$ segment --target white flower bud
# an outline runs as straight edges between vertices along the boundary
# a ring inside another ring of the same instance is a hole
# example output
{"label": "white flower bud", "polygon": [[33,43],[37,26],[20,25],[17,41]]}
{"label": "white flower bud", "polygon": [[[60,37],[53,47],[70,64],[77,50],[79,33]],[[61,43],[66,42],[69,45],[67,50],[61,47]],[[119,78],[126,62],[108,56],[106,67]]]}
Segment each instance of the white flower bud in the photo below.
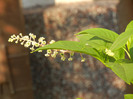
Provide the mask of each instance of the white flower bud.
{"label": "white flower bud", "polygon": [[61,59],[63,61],[65,61],[66,57],[65,59],[64,53],[60,53]]}
{"label": "white flower bud", "polygon": [[55,42],[55,40],[51,40],[50,43],[51,44]]}
{"label": "white flower bud", "polygon": [[66,58],[63,56],[61,56],[61,60],[64,61],[65,61]]}
{"label": "white flower bud", "polygon": [[56,56],[56,54],[51,54],[51,57],[55,58]]}
{"label": "white flower bud", "polygon": [[35,46],[37,42],[33,41],[32,40],[32,45]]}
{"label": "white flower bud", "polygon": [[29,36],[34,39],[36,38],[36,35],[35,35],[31,33],[29,33]]}
{"label": "white flower bud", "polygon": [[67,59],[69,60],[67,61],[72,61],[74,59],[71,57]]}
{"label": "white flower bud", "polygon": [[24,41],[19,44],[24,45]]}
{"label": "white flower bud", "polygon": [[19,34],[22,38],[22,33],[20,33]]}
{"label": "white flower bud", "polygon": [[44,45],[46,44],[46,41],[42,41],[41,44]]}
{"label": "white flower bud", "polygon": [[25,40],[29,40],[29,36],[23,36],[22,39]]}
{"label": "white flower bud", "polygon": [[59,51],[63,53],[67,52],[69,52],[65,50],[61,50]]}
{"label": "white flower bud", "polygon": [[19,40],[21,38],[17,35],[16,39]]}
{"label": "white flower bud", "polygon": [[25,47],[29,47],[31,44],[31,42],[27,41],[24,46]]}
{"label": "white flower bud", "polygon": [[44,37],[40,37],[38,40],[39,43],[43,42],[45,39]]}
{"label": "white flower bud", "polygon": [[14,41],[11,37],[10,39],[9,37],[8,42],[13,42]]}
{"label": "white flower bud", "polygon": [[114,56],[114,54],[111,50],[105,49],[105,53],[110,56]]}
{"label": "white flower bud", "polygon": [[45,54],[46,57],[51,56],[49,54]]}
{"label": "white flower bud", "polygon": [[31,47],[30,50],[33,51],[35,50],[34,47]]}
{"label": "white flower bud", "polygon": [[38,50],[38,52],[42,52],[42,50]]}
{"label": "white flower bud", "polygon": [[37,43],[36,42],[35,47],[39,47],[39,43]]}
{"label": "white flower bud", "polygon": [[16,36],[14,34],[10,37],[12,38],[15,38]]}
{"label": "white flower bud", "polygon": [[18,39],[17,41],[14,42],[17,43],[18,43]]}
{"label": "white flower bud", "polygon": [[51,49],[48,49],[47,52],[48,54],[52,53]]}
{"label": "white flower bud", "polygon": [[86,59],[84,58],[82,58],[81,62],[85,62]]}

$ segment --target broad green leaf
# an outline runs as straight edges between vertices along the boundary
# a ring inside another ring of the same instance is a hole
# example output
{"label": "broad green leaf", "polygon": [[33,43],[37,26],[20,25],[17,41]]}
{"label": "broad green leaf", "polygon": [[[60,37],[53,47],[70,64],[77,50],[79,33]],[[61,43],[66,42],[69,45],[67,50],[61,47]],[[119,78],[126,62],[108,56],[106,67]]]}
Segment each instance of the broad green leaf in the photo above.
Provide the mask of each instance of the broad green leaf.
{"label": "broad green leaf", "polygon": [[[133,33],[133,21],[131,21],[127,26],[125,30],[125,32],[127,32],[130,31],[128,32],[132,31]],[[133,34],[129,39],[127,43],[127,44],[128,49],[132,48],[130,46],[133,40]]]}
{"label": "broad green leaf", "polygon": [[87,41],[94,37],[94,35],[86,34],[81,34],[83,35],[79,35],[75,36],[81,41],[79,42],[86,44]]}
{"label": "broad green leaf", "polygon": [[125,30],[126,31],[131,30],[129,29],[133,29],[133,21],[131,21],[127,26]]}
{"label": "broad green leaf", "polygon": [[130,48],[129,52],[132,62],[133,60],[133,46],[132,48]]}
{"label": "broad green leaf", "polygon": [[125,52],[123,48],[121,48],[119,49],[114,51],[114,58],[118,60],[121,59],[125,59]]}
{"label": "broad green leaf", "polygon": [[133,45],[132,47],[133,39],[133,35],[131,35],[128,40],[127,43],[127,47],[129,51],[130,49],[131,47],[132,49]]}
{"label": "broad green leaf", "polygon": [[[131,35],[133,35],[133,21],[131,21],[127,26],[125,32],[124,32],[120,35],[118,37],[113,44],[110,49],[113,50],[119,49],[120,48],[126,44],[128,40],[128,46],[127,44],[128,49],[131,43]],[[129,39],[130,39],[130,40],[129,41]]]}
{"label": "broad green leaf", "polygon": [[111,69],[114,73],[122,79],[128,84],[133,83],[133,63],[129,62],[126,60],[122,61],[120,61],[116,63],[110,62],[109,63],[105,63],[105,65]]}
{"label": "broad green leaf", "polygon": [[[127,43],[127,47],[132,60],[133,60],[133,35],[131,35],[128,40]],[[127,26],[125,30],[126,32],[130,31],[128,32],[133,31],[133,21],[131,21]]]}
{"label": "broad green leaf", "polygon": [[114,42],[115,40],[118,36],[118,34],[113,31],[107,29],[101,28],[91,28],[93,29],[88,29],[80,32],[76,34],[79,35],[84,34],[88,34],[96,36],[107,41]]}
{"label": "broad green leaf", "polygon": [[125,94],[124,97],[124,99],[133,99],[133,94]]}
{"label": "broad green leaf", "polygon": [[128,46],[128,50],[132,61],[133,59],[133,39],[132,42],[130,42],[130,45],[128,45],[129,43],[127,44]]}
{"label": "broad green leaf", "polygon": [[93,37],[93,38],[87,41],[86,43],[87,45],[97,49],[98,50],[100,50],[104,49],[105,51],[105,49],[110,47],[111,45],[111,43],[106,41],[102,39],[97,37]]}
{"label": "broad green leaf", "polygon": [[46,45],[43,47],[41,47],[35,50],[36,51],[40,50],[55,49],[69,50],[72,51],[86,54],[90,55],[98,59],[101,59],[98,51],[92,48],[88,47],[86,47],[86,46],[79,43],[80,42],[70,41],[58,41],[52,44]]}
{"label": "broad green leaf", "polygon": [[127,31],[129,32],[124,32],[118,36],[118,37],[114,42],[110,48],[110,50],[113,50],[111,51],[116,50],[120,48],[124,47],[124,46],[127,42],[129,38],[133,33],[133,31]]}
{"label": "broad green leaf", "polygon": [[[93,36],[89,34],[83,34],[76,37],[79,39],[82,44],[86,45],[87,43],[87,46],[94,48],[100,51],[104,51],[105,53],[105,49],[108,48],[109,49],[111,47],[112,43],[108,41],[102,39],[96,36]],[[117,59],[124,59],[125,57],[125,51],[121,48],[113,52],[115,53],[114,58]]]}
{"label": "broad green leaf", "polygon": [[93,48],[97,48],[95,49],[100,50],[104,49],[105,51],[105,49],[110,47],[112,43],[103,39],[100,38],[96,36],[93,36],[89,34],[83,34],[76,37],[80,40],[81,43],[89,46]]}

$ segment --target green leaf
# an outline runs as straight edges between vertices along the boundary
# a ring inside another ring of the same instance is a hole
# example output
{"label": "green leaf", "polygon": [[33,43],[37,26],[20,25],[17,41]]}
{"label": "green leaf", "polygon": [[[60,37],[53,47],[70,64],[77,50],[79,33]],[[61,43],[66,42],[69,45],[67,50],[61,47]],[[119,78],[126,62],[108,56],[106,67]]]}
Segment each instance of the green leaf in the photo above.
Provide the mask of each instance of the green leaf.
{"label": "green leaf", "polygon": [[119,49],[114,51],[114,58],[118,60],[121,59],[125,59],[125,52],[123,48],[121,48]]}
{"label": "green leaf", "polygon": [[85,43],[92,47],[98,49],[96,50],[100,50],[104,49],[105,51],[105,49],[110,47],[111,45],[111,43],[100,38],[95,36],[95,37],[92,38]]}
{"label": "green leaf", "polygon": [[113,44],[110,49],[113,50],[119,49],[120,48],[124,46],[127,42],[128,40],[128,45],[127,46],[129,50],[130,46],[130,45],[132,41],[131,39],[132,39],[131,35],[133,35],[133,21],[131,21],[127,26],[125,30],[125,32],[124,32],[120,35],[118,37]]}
{"label": "green leaf", "polygon": [[[127,26],[125,30],[125,32],[127,32],[130,31],[128,32],[132,31],[133,33],[133,21],[131,21]],[[127,44],[128,49],[132,48],[130,46],[133,40],[133,34],[129,39],[127,43]]]}
{"label": "green leaf", "polygon": [[80,42],[85,45],[87,44],[89,46],[98,50],[100,50],[104,49],[105,51],[105,49],[110,47],[112,43],[103,39],[100,38],[96,36],[93,36],[89,34],[83,34],[76,37],[80,40]]}
{"label": "green leaf", "polygon": [[133,94],[125,94],[124,97],[124,99],[133,99]]}
{"label": "green leaf", "polygon": [[67,50],[81,53],[87,54],[92,56],[98,59],[100,59],[101,56],[100,56],[98,51],[92,48],[88,47],[85,46],[87,45],[83,45],[78,42],[72,41],[58,41],[52,44],[46,45],[35,50],[36,51],[40,50],[55,49]]}
{"label": "green leaf", "polygon": [[133,35],[131,35],[128,40],[127,42],[127,46],[128,50],[131,50],[129,49],[133,47],[133,45],[132,47],[133,41]]}
{"label": "green leaf", "polygon": [[114,73],[122,79],[128,84],[133,83],[133,63],[132,63],[128,60],[120,60],[122,61],[117,61],[117,63],[109,62],[110,63],[105,63],[105,65],[111,69]]}
{"label": "green leaf", "polygon": [[[93,36],[89,34],[81,34],[83,35],[78,35],[77,38],[79,39],[82,44],[86,45],[87,43],[87,46],[97,49],[99,52],[104,51],[101,53],[105,52],[106,47],[107,48],[109,49],[111,47],[112,43],[103,39],[100,38],[96,36]],[[124,59],[125,57],[125,53],[124,49],[121,48],[113,52],[115,53],[114,56],[115,59]]]}
{"label": "green leaf", "polygon": [[127,47],[132,61],[133,59],[133,38],[129,38],[132,39],[129,45],[129,41],[128,40]]}
{"label": "green leaf", "polygon": [[125,30],[125,31],[129,31],[127,30],[133,29],[133,21],[130,21]]}
{"label": "green leaf", "polygon": [[110,48],[110,50],[113,50],[111,51],[116,50],[120,48],[124,47],[124,46],[127,42],[129,38],[133,33],[133,31],[127,31],[129,32],[124,32],[118,36],[118,37],[114,42]]}
{"label": "green leaf", "polygon": [[86,34],[81,34],[83,35],[79,35],[75,36],[81,41],[79,42],[86,44],[87,41],[94,37],[94,35]]}
{"label": "green leaf", "polygon": [[[130,35],[132,36],[128,39],[127,43],[127,47],[132,60],[133,60],[133,35]],[[131,31],[133,32],[133,21],[131,21],[127,26],[125,30],[126,32]]]}
{"label": "green leaf", "polygon": [[88,34],[96,36],[107,41],[114,42],[115,40],[118,36],[118,34],[113,31],[107,29],[101,28],[91,28],[93,29],[88,29],[80,32],[76,34],[79,35],[84,34]]}

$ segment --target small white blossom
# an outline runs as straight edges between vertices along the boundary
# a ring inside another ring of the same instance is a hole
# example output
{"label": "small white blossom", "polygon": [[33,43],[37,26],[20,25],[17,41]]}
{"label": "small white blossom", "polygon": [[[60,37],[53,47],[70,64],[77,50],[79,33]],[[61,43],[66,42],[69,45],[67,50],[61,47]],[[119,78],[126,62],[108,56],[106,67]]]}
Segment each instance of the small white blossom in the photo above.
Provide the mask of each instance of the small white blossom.
{"label": "small white blossom", "polygon": [[30,40],[29,42],[28,40],[24,45],[24,47],[29,47],[31,44]]}
{"label": "small white blossom", "polygon": [[64,61],[65,61],[66,58],[63,56],[61,56],[61,60]]}
{"label": "small white blossom", "polygon": [[64,53],[60,53],[61,59],[63,61],[65,61],[66,57],[65,59]]}
{"label": "small white blossom", "polygon": [[39,43],[43,42],[45,39],[44,37],[40,37],[38,40]]}
{"label": "small white blossom", "polygon": [[85,62],[86,59],[84,58],[82,58],[81,62]]}
{"label": "small white blossom", "polygon": [[54,58],[55,58],[58,53],[57,50],[54,50],[53,54],[50,55]]}
{"label": "small white blossom", "polygon": [[19,34],[22,38],[22,33],[20,33]]}
{"label": "small white blossom", "polygon": [[74,59],[71,57],[67,59],[69,60],[67,61],[72,61]]}
{"label": "small white blossom", "polygon": [[42,52],[42,50],[38,50],[38,52]]}
{"label": "small white blossom", "polygon": [[60,50],[60,52],[65,53],[69,51],[64,50]]}
{"label": "small white blossom", "polygon": [[46,44],[46,41],[42,41],[41,44],[44,45]]}
{"label": "small white blossom", "polygon": [[46,57],[51,56],[49,54],[45,54]]}
{"label": "small white blossom", "polygon": [[8,42],[13,42],[14,41],[11,37],[10,39],[9,37]]}
{"label": "small white blossom", "polygon": [[47,52],[48,54],[52,53],[51,49],[48,49]]}
{"label": "small white blossom", "polygon": [[16,38],[18,41],[20,39],[19,35],[17,35]]}
{"label": "small white blossom", "polygon": [[29,36],[23,36],[22,39],[25,40],[29,40]]}
{"label": "small white blossom", "polygon": [[16,40],[15,43],[18,43],[18,40]]}
{"label": "small white blossom", "polygon": [[37,42],[33,41],[32,40],[32,45],[35,46]]}
{"label": "small white blossom", "polygon": [[37,43],[36,42],[35,47],[39,47],[39,43]]}
{"label": "small white blossom", "polygon": [[15,38],[16,36],[14,34],[10,37],[12,38]]}
{"label": "small white blossom", "polygon": [[34,39],[36,39],[36,35],[35,35],[31,33],[29,33],[29,36]]}
{"label": "small white blossom", "polygon": [[55,40],[51,40],[50,43],[51,44],[55,42]]}
{"label": "small white blossom", "polygon": [[114,56],[114,54],[111,50],[107,49],[105,49],[105,53],[110,56]]}
{"label": "small white blossom", "polygon": [[34,47],[31,47],[30,50],[33,51],[35,50]]}

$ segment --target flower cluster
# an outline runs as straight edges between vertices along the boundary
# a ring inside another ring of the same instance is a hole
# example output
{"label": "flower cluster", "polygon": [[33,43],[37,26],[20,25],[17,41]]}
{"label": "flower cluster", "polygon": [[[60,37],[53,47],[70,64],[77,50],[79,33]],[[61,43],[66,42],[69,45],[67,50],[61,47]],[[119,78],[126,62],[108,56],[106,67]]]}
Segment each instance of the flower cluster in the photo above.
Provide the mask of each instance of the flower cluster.
{"label": "flower cluster", "polygon": [[48,49],[46,54],[45,55],[46,57],[50,56],[54,58],[56,58],[57,54],[59,54],[61,58],[62,61],[65,61],[66,60],[65,53],[69,53],[70,54],[70,58],[69,56],[68,61],[72,61],[73,60],[72,56],[74,55],[74,52],[65,50],[61,50],[53,49],[55,50]]}
{"label": "flower cluster", "polygon": [[30,32],[28,37],[28,35],[24,36],[23,36],[21,32],[19,35],[13,35],[9,38],[8,42],[13,42],[18,43],[19,41],[21,45],[25,45],[23,46],[27,48],[29,47],[32,52],[33,50],[34,52],[35,48],[43,46],[46,44],[45,38],[44,37],[40,37],[38,40],[38,41],[39,42],[35,41],[36,37],[37,36],[31,33]]}
{"label": "flower cluster", "polygon": [[[24,45],[24,47],[28,48],[32,51],[33,51],[37,48],[45,46],[47,44],[44,37],[40,37],[37,42],[36,39],[36,35],[35,35],[31,33],[28,34],[30,35],[23,36],[21,32],[19,35],[12,35],[8,40],[8,42],[12,42],[19,43],[19,41],[21,45]],[[56,58],[57,54],[61,55],[60,56],[62,61],[65,61],[66,60],[65,53],[69,53],[70,54],[70,58],[69,56],[68,61],[72,61],[73,60],[72,56],[74,55],[74,52],[65,50],[53,49],[48,49],[46,54],[45,55],[46,57],[51,56],[51,57]],[[85,57],[84,59],[80,53],[81,57],[81,62],[84,62],[85,61]],[[52,40],[48,43],[51,44],[55,42],[55,40]],[[37,51],[40,52],[42,52],[42,50]]]}
{"label": "flower cluster", "polygon": [[110,56],[114,56],[114,54],[111,50],[107,49],[105,49],[105,53]]}

